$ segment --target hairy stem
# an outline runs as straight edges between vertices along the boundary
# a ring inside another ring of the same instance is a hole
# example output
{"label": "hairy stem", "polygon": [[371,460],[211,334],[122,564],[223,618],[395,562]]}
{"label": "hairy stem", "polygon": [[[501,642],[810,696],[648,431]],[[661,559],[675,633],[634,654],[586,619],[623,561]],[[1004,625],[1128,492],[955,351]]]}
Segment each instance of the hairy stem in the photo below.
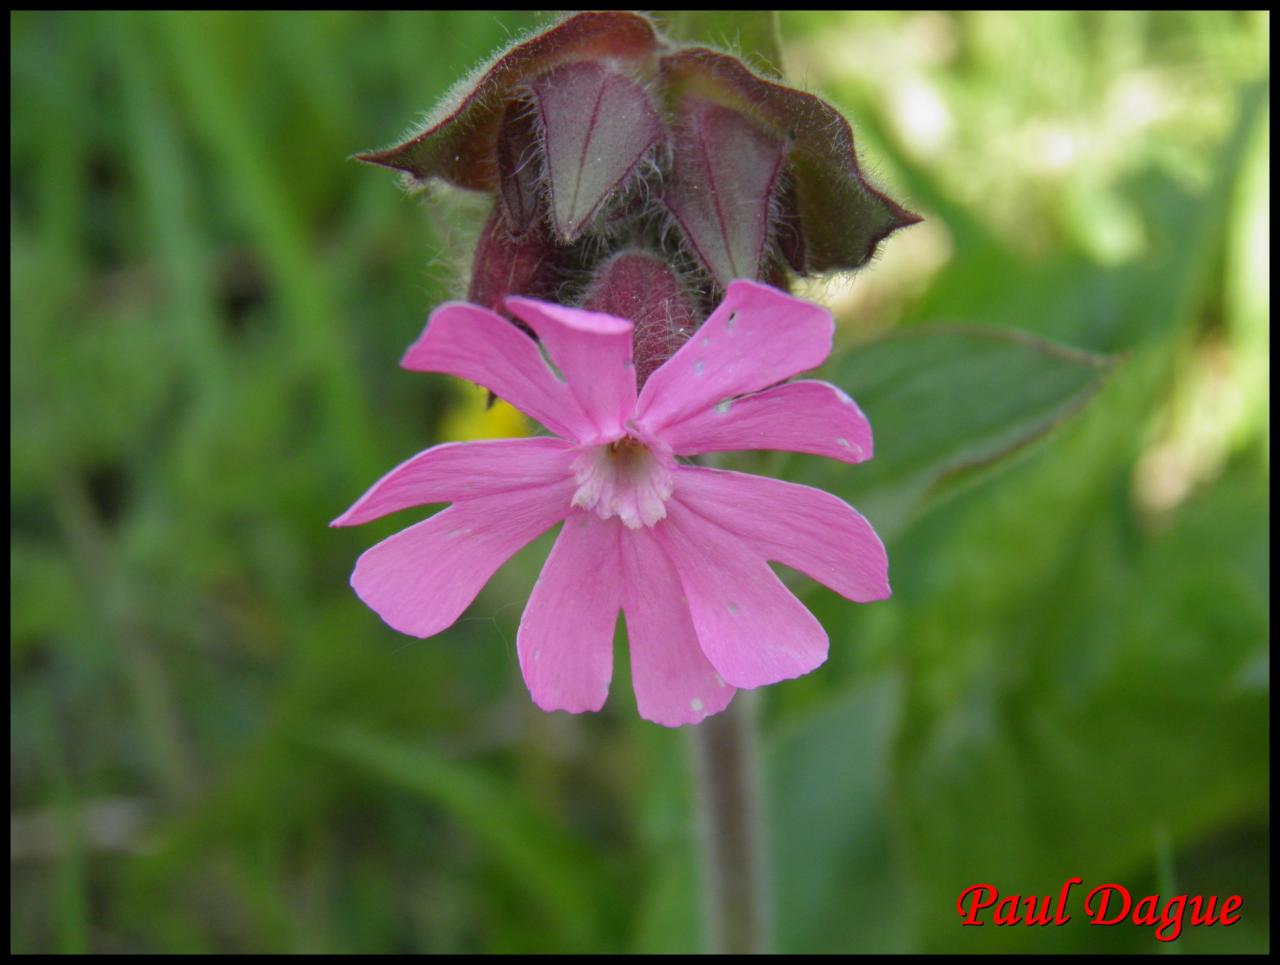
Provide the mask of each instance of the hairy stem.
{"label": "hairy stem", "polygon": [[758,702],[756,693],[741,692],[725,711],[690,729],[698,811],[704,907],[710,950],[716,953],[760,953],[768,951],[771,938],[766,848],[757,727]]}

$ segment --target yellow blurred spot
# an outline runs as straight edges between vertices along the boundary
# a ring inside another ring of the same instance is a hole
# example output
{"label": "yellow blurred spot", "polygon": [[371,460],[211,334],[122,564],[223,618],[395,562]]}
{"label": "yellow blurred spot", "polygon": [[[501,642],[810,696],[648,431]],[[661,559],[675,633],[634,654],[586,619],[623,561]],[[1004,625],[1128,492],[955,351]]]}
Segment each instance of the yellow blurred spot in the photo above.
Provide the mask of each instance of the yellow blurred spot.
{"label": "yellow blurred spot", "polygon": [[517,410],[505,401],[497,400],[491,407],[487,407],[488,390],[470,383],[458,382],[454,390],[456,399],[442,421],[441,430],[442,438],[451,441],[465,441],[482,439],[523,437],[529,435],[531,427],[528,420]]}

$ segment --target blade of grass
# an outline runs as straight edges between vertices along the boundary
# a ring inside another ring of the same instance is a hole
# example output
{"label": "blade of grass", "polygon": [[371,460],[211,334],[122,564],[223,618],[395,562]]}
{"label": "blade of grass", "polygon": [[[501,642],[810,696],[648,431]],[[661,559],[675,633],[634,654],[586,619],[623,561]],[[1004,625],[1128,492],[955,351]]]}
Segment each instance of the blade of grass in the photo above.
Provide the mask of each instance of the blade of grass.
{"label": "blade of grass", "polygon": [[[226,179],[225,191],[240,206],[240,213],[279,287],[286,325],[291,337],[293,358],[301,370],[316,376],[322,387],[322,411],[342,450],[352,456],[352,479],[373,473],[378,462],[367,431],[370,421],[355,376],[352,353],[335,307],[340,302],[308,241],[306,219],[292,208],[286,172],[274,169],[263,146],[270,136],[253,128],[252,118],[233,88],[228,65],[217,53],[218,40],[233,23],[224,19],[228,14],[170,13],[155,22],[172,55],[171,65],[193,120]],[[345,159],[310,158],[303,156],[296,162],[341,165]]]}
{"label": "blade of grass", "polygon": [[186,349],[186,374],[209,401],[214,399],[228,385],[229,369],[225,351],[218,335],[210,268],[210,250],[192,216],[193,198],[190,158],[176,135],[173,116],[159,95],[158,72],[142,41],[140,14],[118,16],[111,19],[118,51],[117,62],[122,75],[128,136],[125,140],[141,183],[141,199],[148,216],[156,254],[162,263],[175,309],[173,323],[180,328]]}
{"label": "blade of grass", "polygon": [[600,875],[591,873],[594,865],[578,843],[516,796],[481,775],[475,767],[454,763],[421,745],[409,746],[353,723],[318,728],[303,738],[306,743],[373,774],[444,809],[456,823],[473,837],[551,919],[566,944],[577,950],[598,947],[599,923],[592,883],[600,881]]}

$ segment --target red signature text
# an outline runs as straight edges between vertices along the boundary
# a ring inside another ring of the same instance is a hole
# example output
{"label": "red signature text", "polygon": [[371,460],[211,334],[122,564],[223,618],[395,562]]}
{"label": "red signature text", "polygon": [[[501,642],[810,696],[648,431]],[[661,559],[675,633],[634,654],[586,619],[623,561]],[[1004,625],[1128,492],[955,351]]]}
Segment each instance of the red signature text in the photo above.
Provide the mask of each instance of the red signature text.
{"label": "red signature text", "polygon": [[[1176,941],[1186,926],[1232,925],[1239,920],[1243,900],[1238,894],[1227,897],[1178,895],[1164,900],[1156,893],[1136,899],[1125,886],[1113,882],[1099,885],[1084,893],[1080,908],[1093,926],[1112,926],[1124,923],[1153,928],[1155,939],[1164,942]],[[1001,895],[994,885],[982,883],[964,888],[956,902],[963,926],[997,925],[1060,926],[1069,922],[1073,889],[1083,885],[1082,878],[1074,877],[1066,880],[1056,895]]]}

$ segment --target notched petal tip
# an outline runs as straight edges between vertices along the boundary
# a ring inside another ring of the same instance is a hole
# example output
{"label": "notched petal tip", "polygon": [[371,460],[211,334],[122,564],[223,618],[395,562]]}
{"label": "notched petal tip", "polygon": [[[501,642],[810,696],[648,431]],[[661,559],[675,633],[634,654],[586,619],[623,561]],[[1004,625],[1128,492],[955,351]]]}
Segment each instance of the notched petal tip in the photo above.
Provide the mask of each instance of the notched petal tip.
{"label": "notched petal tip", "polygon": [[455,620],[439,628],[428,625],[424,631],[419,624],[405,617],[403,609],[389,604],[377,591],[376,581],[368,574],[367,558],[379,547],[375,545],[359,557],[349,579],[349,585],[358,598],[386,625],[397,632],[420,639],[426,639],[446,630]]}
{"label": "notched petal tip", "polygon": [[849,598],[860,604],[865,604],[877,602],[889,599],[892,595],[892,589],[889,581],[887,552],[877,533],[872,530],[880,549],[879,559],[875,561],[879,572],[872,576],[865,579],[855,595],[850,595]]}
{"label": "notched petal tip", "polygon": [[398,363],[399,367],[408,371],[414,371],[418,370],[418,366],[413,364],[411,360],[417,351],[421,337],[406,349]]}
{"label": "notched petal tip", "polygon": [[648,712],[644,709],[637,708],[637,712],[641,718],[649,722],[666,728],[673,729],[696,726],[710,718],[724,712],[729,706],[728,701],[724,706],[712,708],[702,707],[696,709],[691,706],[686,714],[682,714],[669,716],[661,713]]}
{"label": "notched petal tip", "polygon": [[509,296],[504,299],[506,309],[537,331],[549,324],[556,325],[586,334],[611,335],[622,335],[630,333],[634,327],[629,320],[604,312],[570,307],[520,296]]}
{"label": "notched petal tip", "polygon": [[[732,313],[744,310],[783,312],[791,313],[793,317],[787,324],[796,325],[802,318],[805,324],[820,326],[830,340],[834,340],[835,322],[832,312],[825,306],[794,296],[787,292],[762,282],[748,279],[736,279],[728,285],[724,299],[715,314]],[[827,356],[832,348],[828,345]]]}
{"label": "notched petal tip", "polygon": [[432,345],[445,328],[451,328],[456,325],[466,326],[469,320],[481,315],[498,321],[508,328],[513,326],[489,307],[464,301],[452,300],[437,306],[430,314],[420,334],[406,349],[399,362],[399,367],[412,371],[436,371],[431,359]]}
{"label": "notched petal tip", "polygon": [[580,715],[586,713],[597,713],[601,711],[607,701],[608,691],[596,701],[579,704],[571,702],[564,702],[542,699],[530,690],[530,696],[533,703],[540,710],[547,713],[565,713],[573,715]]}
{"label": "notched petal tip", "polygon": [[730,664],[717,667],[727,684],[739,690],[755,690],[809,675],[827,662],[830,650],[822,652],[820,658],[801,661],[797,660],[783,668],[774,667],[764,674],[757,670],[739,672]]}

